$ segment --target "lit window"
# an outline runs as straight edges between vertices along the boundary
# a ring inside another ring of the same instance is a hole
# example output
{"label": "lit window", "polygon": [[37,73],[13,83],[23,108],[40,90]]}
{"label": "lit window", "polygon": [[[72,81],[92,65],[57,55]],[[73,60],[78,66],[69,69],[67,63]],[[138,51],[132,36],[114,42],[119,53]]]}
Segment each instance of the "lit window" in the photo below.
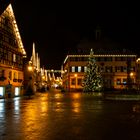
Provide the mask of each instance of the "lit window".
{"label": "lit window", "polygon": [[85,65],[84,70],[85,73],[87,71],[87,67]]}
{"label": "lit window", "polygon": [[13,62],[16,62],[16,54],[13,54]]}
{"label": "lit window", "polygon": [[10,71],[9,74],[9,80],[12,80],[12,71]]}
{"label": "lit window", "polygon": [[78,72],[81,72],[81,66],[78,66]]}
{"label": "lit window", "polygon": [[76,67],[72,66],[72,72],[75,72],[75,68]]}
{"label": "lit window", "polygon": [[117,79],[117,83],[115,84],[120,85],[121,83],[121,79]]}
{"label": "lit window", "polygon": [[126,84],[127,83],[127,79],[123,79],[123,84]]}
{"label": "lit window", "polygon": [[0,96],[3,96],[4,94],[4,88],[2,87],[0,87]]}
{"label": "lit window", "polygon": [[116,66],[115,68],[115,72],[121,72],[121,67],[120,66]]}
{"label": "lit window", "polygon": [[19,92],[20,94],[19,90],[20,91],[19,88],[20,87],[15,87],[15,96],[19,96]]}
{"label": "lit window", "polygon": [[123,72],[127,72],[127,67],[123,67]]}
{"label": "lit window", "polygon": [[71,80],[71,85],[75,85],[76,81],[76,79],[74,78],[72,79]]}
{"label": "lit window", "polygon": [[17,74],[18,73],[14,72],[14,79],[17,79]]}

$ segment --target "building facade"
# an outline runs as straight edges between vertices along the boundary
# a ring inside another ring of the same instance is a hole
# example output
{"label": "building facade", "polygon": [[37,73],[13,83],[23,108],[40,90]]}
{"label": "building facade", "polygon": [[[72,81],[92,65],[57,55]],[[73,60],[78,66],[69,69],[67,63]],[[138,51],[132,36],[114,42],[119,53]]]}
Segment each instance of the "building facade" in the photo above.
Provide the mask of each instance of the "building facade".
{"label": "building facade", "polygon": [[[96,49],[95,52],[93,48],[95,58],[98,66],[98,70],[101,74],[103,78],[104,86],[105,89],[123,89],[128,88],[128,85],[130,84],[134,86],[136,82],[136,62],[137,56],[134,54],[126,50],[114,50],[108,49],[110,50]],[[87,69],[87,66],[89,55],[82,53],[79,53],[75,54],[71,54],[67,55],[63,63],[62,67],[63,75],[62,73],[63,85],[64,89],[68,90],[69,91],[76,90],[80,90],[83,88],[82,85],[82,81],[84,77],[85,73]]]}
{"label": "building facade", "polygon": [[7,8],[4,10],[0,16],[0,99],[1,97],[14,96],[12,97],[22,94],[23,78],[24,80],[23,71],[23,60],[25,56],[26,58],[26,53],[23,46],[21,38],[16,22],[13,10],[11,4],[9,4]]}

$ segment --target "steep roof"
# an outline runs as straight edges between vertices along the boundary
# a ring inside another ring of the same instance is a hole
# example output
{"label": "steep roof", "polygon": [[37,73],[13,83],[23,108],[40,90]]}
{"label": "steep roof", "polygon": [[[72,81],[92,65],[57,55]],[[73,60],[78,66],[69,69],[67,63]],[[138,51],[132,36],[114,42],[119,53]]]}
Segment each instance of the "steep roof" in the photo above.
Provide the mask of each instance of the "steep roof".
{"label": "steep roof", "polygon": [[68,52],[69,55],[73,54],[74,56],[74,54],[81,55],[83,54],[88,55],[90,53],[90,49],[92,48],[94,52],[94,54],[103,55],[136,55],[136,53],[134,53],[134,52],[130,50],[125,48],[126,47],[121,44],[109,41],[89,41],[85,40],[81,42],[80,42],[76,48],[75,50],[72,50]]}
{"label": "steep roof", "polygon": [[26,53],[24,49],[23,45],[19,31],[16,21],[12,7],[12,6],[10,3],[2,13],[0,16],[0,18],[4,18],[2,19],[7,20],[10,22],[10,27],[11,25],[15,38],[15,39],[17,42],[18,46],[18,50],[22,55],[26,57]]}
{"label": "steep roof", "polygon": [[0,15],[1,15],[10,3],[12,0],[1,0],[0,3]]}

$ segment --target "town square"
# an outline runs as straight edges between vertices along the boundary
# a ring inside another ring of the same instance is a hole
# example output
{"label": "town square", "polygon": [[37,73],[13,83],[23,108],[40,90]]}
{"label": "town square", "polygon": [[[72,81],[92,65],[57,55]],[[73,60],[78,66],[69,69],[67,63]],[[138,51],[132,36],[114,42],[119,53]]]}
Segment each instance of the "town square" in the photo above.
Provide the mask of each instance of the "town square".
{"label": "town square", "polygon": [[[140,128],[140,57],[139,42],[137,39],[139,35],[139,29],[136,25],[137,14],[130,16],[127,12],[128,8],[122,10],[121,5],[115,4],[114,9],[106,3],[105,6],[90,7],[84,9],[80,5],[76,6],[76,3],[71,5],[51,4],[47,2],[47,6],[42,2],[37,3],[33,1],[27,2],[23,1],[21,2],[14,0],[0,1],[0,140],[140,140],[140,134],[139,132]],[[116,11],[119,9],[121,12]]]}

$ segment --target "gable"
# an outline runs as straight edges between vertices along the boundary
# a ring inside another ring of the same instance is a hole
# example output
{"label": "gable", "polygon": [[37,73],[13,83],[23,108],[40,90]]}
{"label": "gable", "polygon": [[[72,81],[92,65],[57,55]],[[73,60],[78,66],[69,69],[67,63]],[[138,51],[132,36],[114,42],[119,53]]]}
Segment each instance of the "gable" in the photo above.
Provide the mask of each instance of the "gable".
{"label": "gable", "polygon": [[12,6],[13,5],[9,4],[5,11],[1,14],[0,19],[1,28],[2,32],[1,31],[1,36],[3,36],[5,40],[6,41],[10,44],[11,48],[12,49],[13,49],[19,53],[26,57],[26,52],[25,52],[23,44],[21,38],[18,27],[16,21],[12,7]]}

